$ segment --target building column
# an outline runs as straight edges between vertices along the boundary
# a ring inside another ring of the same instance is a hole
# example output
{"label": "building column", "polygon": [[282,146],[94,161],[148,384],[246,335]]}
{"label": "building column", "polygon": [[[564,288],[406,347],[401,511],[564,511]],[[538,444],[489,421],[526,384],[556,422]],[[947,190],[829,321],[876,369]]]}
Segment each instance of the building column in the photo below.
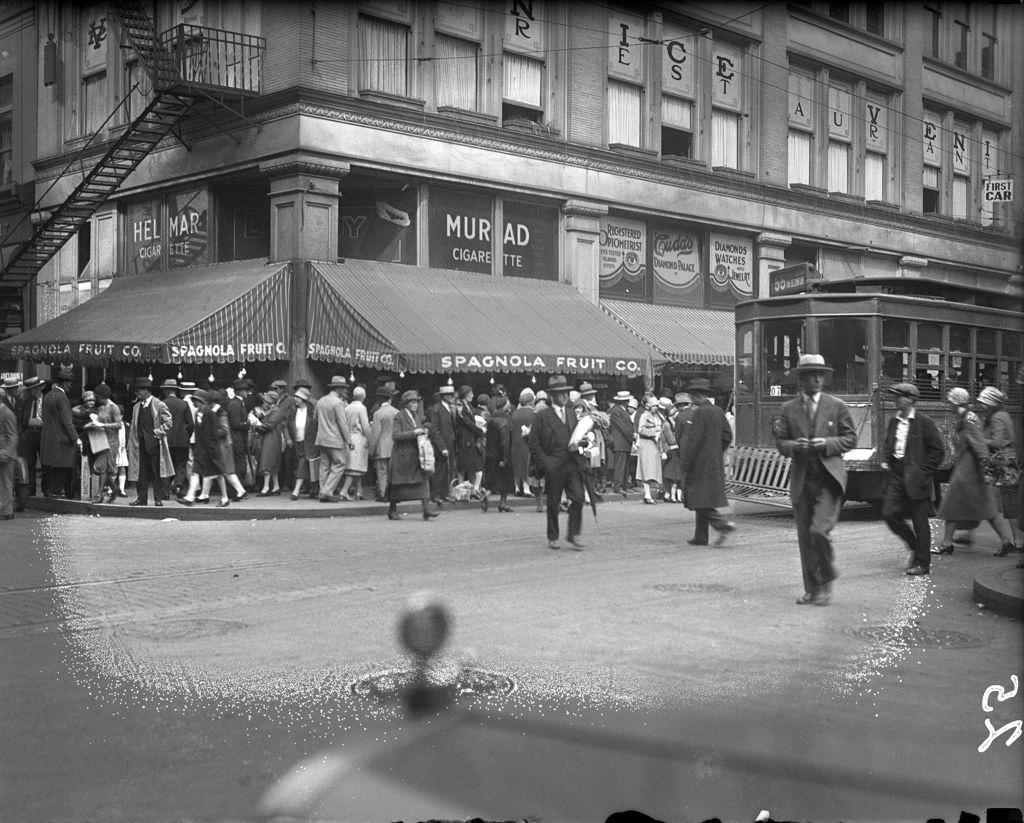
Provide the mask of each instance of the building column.
{"label": "building column", "polygon": [[758,299],[770,296],[770,273],[786,266],[785,250],[792,242],[791,236],[769,232],[763,232],[756,238],[758,253],[758,266],[757,285],[754,297]]}
{"label": "building column", "polygon": [[260,172],[270,178],[270,227],[271,237],[270,258],[272,262],[292,261],[291,318],[288,376],[289,384],[300,378],[311,379],[312,375],[307,356],[308,333],[307,303],[308,283],[307,260],[336,262],[339,255],[339,216],[340,180],[350,172],[350,164],[329,156],[310,152],[298,151],[265,161],[260,164]]}
{"label": "building column", "polygon": [[563,207],[565,233],[564,274],[562,281],[570,283],[594,305],[599,304],[600,246],[600,219],[608,214],[607,204],[578,200],[567,200]]}

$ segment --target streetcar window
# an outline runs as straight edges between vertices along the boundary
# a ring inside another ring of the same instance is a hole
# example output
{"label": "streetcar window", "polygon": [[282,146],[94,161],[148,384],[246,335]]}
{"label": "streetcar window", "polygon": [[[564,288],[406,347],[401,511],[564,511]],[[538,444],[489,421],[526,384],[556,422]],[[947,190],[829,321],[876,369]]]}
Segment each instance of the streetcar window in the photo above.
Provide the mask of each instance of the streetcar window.
{"label": "streetcar window", "polygon": [[753,393],[754,387],[753,358],[753,329],[752,324],[744,324],[738,330],[738,345],[736,369],[736,386],[738,396],[749,396]]}
{"label": "streetcar window", "polygon": [[917,340],[913,380],[920,392],[921,400],[939,400],[943,395],[945,390],[943,384],[945,373],[944,354],[941,325],[929,323],[917,323]]}
{"label": "streetcar window", "polygon": [[980,354],[996,356],[996,334],[994,330],[984,329],[979,329],[977,333],[977,344],[976,351]]}
{"label": "streetcar window", "polygon": [[942,338],[942,327],[936,324],[920,323],[918,326],[918,336],[917,347],[919,350],[926,349],[932,349],[940,351],[943,349]]}
{"label": "streetcar window", "polygon": [[888,318],[883,319],[883,340],[882,345],[886,347],[905,348],[909,348],[910,342],[910,323],[907,321]]}
{"label": "streetcar window", "polygon": [[761,391],[764,395],[776,396],[797,394],[798,389],[797,377],[789,371],[798,364],[799,356],[804,346],[805,323],[801,320],[773,320],[764,322],[761,371],[762,377]]}
{"label": "streetcar window", "polygon": [[953,325],[949,326],[949,357],[947,371],[946,389],[956,387],[970,389],[971,373],[971,355],[972,351],[971,338],[971,328],[962,326]]}
{"label": "streetcar window", "polygon": [[842,394],[868,394],[867,351],[867,321],[859,318],[822,319],[818,325],[819,351],[834,370],[831,380],[831,391]]}
{"label": "streetcar window", "polygon": [[992,329],[978,329],[976,335],[976,349],[978,356],[975,362],[975,377],[974,384],[971,388],[972,392],[975,397],[985,386],[996,385],[998,381],[998,363],[996,357],[996,331]]}
{"label": "streetcar window", "polygon": [[1006,392],[1010,406],[1019,407],[1022,403],[1022,392],[1024,392],[1024,351],[1024,338],[1018,332],[1002,331],[1002,372],[1000,376],[1000,388]]}

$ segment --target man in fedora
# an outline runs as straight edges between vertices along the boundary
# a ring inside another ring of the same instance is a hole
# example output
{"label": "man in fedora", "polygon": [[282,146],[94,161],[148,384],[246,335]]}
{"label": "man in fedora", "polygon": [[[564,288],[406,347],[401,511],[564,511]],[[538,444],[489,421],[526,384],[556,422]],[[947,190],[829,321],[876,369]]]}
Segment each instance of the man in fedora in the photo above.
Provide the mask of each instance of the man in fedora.
{"label": "man in fedora", "polygon": [[[933,477],[944,459],[945,451],[943,440],[934,422],[915,408],[920,394],[918,387],[910,383],[902,382],[890,386],[887,391],[894,399],[898,412],[888,423],[882,460],[890,472],[882,506],[882,516],[889,529],[903,540],[912,554],[912,559],[905,573],[912,576],[927,575],[930,570],[931,535],[929,518],[932,514]],[[905,522],[909,516],[911,527]]]}
{"label": "man in fedora", "polygon": [[187,469],[190,443],[195,428],[195,424],[190,404],[179,397],[180,386],[175,378],[167,378],[160,386],[165,404],[171,413],[172,423],[170,431],[166,437],[174,470],[174,474],[165,497],[172,493],[176,496],[184,494],[188,483]]}
{"label": "man in fedora", "polygon": [[631,396],[627,390],[620,390],[613,396],[609,428],[612,450],[612,493],[618,493],[625,497],[626,473],[635,436],[634,425],[628,407]]}
{"label": "man in fedora", "polygon": [[348,454],[352,446],[345,411],[347,405],[348,385],[344,376],[334,375],[327,386],[329,392],[318,400],[316,406],[316,415],[318,428],[315,443],[319,448],[320,455],[319,474],[320,494],[319,501],[324,502],[340,502],[341,498],[335,493],[348,463]]}
{"label": "man in fedora", "polygon": [[801,386],[798,396],[784,404],[773,425],[777,448],[781,454],[793,458],[790,473],[790,491],[796,524],[805,593],[795,602],[800,605],[827,605],[831,596],[832,581],[837,577],[830,534],[838,520],[846,486],[847,475],[842,455],[857,445],[857,434],[848,407],[840,400],[823,392],[827,376],[833,372],[820,354],[802,354],[794,370]]}
{"label": "man in fedora", "polygon": [[536,469],[544,477],[547,497],[547,535],[549,549],[559,549],[559,509],[563,490],[569,499],[567,540],[574,550],[582,550],[583,544],[580,537],[584,499],[584,487],[578,464],[569,448],[570,437],[577,422],[566,406],[571,388],[564,375],[550,377],[547,388],[550,406],[536,413],[529,438],[530,454]]}
{"label": "man in fedora", "polygon": [[72,496],[74,469],[80,444],[73,420],[68,392],[74,378],[73,367],[63,366],[58,369],[53,381],[53,388],[42,398],[41,411],[40,457],[44,470],[44,495],[49,498],[63,498]]}
{"label": "man in fedora", "polygon": [[26,491],[28,495],[35,495],[37,490],[36,478],[41,446],[42,416],[42,401],[43,391],[46,381],[37,376],[30,376],[23,381],[21,395],[16,404],[15,410],[19,428],[19,456],[26,460],[28,475],[28,487]]}
{"label": "man in fedora", "polygon": [[427,410],[426,419],[429,424],[430,438],[435,453],[435,470],[430,480],[431,490],[431,497],[437,506],[446,502],[453,502],[451,495],[451,484],[457,440],[456,430],[458,414],[455,397],[455,387],[446,383],[439,388],[437,401]]}
{"label": "man in fedora", "polygon": [[19,380],[5,380],[0,388],[0,519],[9,520],[14,519],[15,497],[14,483],[16,462],[18,458],[18,427],[15,413],[9,402],[11,398],[7,392],[16,390]]}
{"label": "man in fedora", "polygon": [[149,486],[153,486],[154,506],[162,506],[165,498],[164,489],[165,480],[174,476],[174,468],[167,439],[172,426],[171,412],[164,402],[152,395],[152,381],[147,377],[138,377],[134,384],[137,401],[132,410],[132,417],[127,445],[128,459],[128,481],[136,482],[136,497],[129,506],[148,506]]}
{"label": "man in fedora", "polygon": [[686,392],[695,408],[688,422],[683,424],[680,449],[681,471],[684,476],[684,502],[687,508],[695,512],[695,528],[693,537],[687,541],[691,545],[708,545],[709,526],[717,531],[716,546],[723,546],[729,534],[735,532],[735,527],[721,510],[728,505],[724,487],[724,452],[732,442],[732,430],[722,409],[710,401],[712,390],[709,380],[696,377],[686,387]]}
{"label": "man in fedora", "polygon": [[250,407],[248,400],[253,384],[249,379],[239,378],[232,383],[233,396],[225,404],[230,434],[235,471],[243,486],[254,484],[254,470],[250,464],[248,446],[250,428],[248,418]]}

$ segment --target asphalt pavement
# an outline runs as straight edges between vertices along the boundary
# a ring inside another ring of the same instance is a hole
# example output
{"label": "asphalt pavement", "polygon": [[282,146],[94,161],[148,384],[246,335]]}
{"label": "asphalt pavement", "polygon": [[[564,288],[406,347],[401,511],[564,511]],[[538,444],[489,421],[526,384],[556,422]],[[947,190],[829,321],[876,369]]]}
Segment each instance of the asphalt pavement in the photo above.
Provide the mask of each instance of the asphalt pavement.
{"label": "asphalt pavement", "polygon": [[[1015,558],[993,558],[996,538],[979,530],[975,548],[938,558],[929,579],[903,576],[906,553],[870,512],[850,510],[835,532],[840,574],[832,606],[801,607],[795,532],[787,511],[750,502],[736,505],[737,536],[723,547],[687,547],[693,516],[680,506],[608,499],[584,520],[585,551],[548,550],[541,516],[523,499],[509,515],[458,504],[426,523],[412,503],[403,522],[387,522],[378,503],[327,504],[259,498],[246,518],[201,521],[195,507],[163,506],[152,518],[30,512],[0,527],[0,656],[3,808],[17,821],[249,820],[274,811],[320,820],[469,819],[601,820],[614,811],[635,807],[664,821],[751,820],[762,808],[786,820],[923,820],[1023,805],[1024,741],[1012,739],[1024,701],[1014,685],[1024,658],[1019,622],[977,604],[973,581],[986,574],[1012,577]],[[435,682],[454,682],[462,693],[452,709],[413,722],[396,702],[412,665],[397,640],[396,624],[412,594],[429,591],[451,614],[452,635],[430,669]],[[245,501],[220,512],[245,511]]]}

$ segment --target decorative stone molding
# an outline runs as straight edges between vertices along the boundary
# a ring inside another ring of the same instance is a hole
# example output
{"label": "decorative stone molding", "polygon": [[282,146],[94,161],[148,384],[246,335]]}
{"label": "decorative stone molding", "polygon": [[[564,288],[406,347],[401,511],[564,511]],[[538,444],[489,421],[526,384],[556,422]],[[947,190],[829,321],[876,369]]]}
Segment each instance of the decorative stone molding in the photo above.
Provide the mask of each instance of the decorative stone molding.
{"label": "decorative stone molding", "polygon": [[756,242],[760,247],[787,248],[792,244],[792,236],[769,232],[762,232],[756,237]]}
{"label": "decorative stone molding", "polygon": [[926,268],[930,261],[926,258],[908,255],[900,257],[899,264],[900,268]]}
{"label": "decorative stone molding", "polygon": [[587,217],[596,218],[607,216],[609,209],[608,205],[602,203],[573,199],[565,201],[562,209],[563,213],[567,216]]}
{"label": "decorative stone molding", "polygon": [[273,177],[302,174],[319,177],[332,178],[339,178],[347,176],[351,170],[350,163],[333,157],[309,152],[299,151],[271,158],[260,163],[259,168],[260,173]]}

